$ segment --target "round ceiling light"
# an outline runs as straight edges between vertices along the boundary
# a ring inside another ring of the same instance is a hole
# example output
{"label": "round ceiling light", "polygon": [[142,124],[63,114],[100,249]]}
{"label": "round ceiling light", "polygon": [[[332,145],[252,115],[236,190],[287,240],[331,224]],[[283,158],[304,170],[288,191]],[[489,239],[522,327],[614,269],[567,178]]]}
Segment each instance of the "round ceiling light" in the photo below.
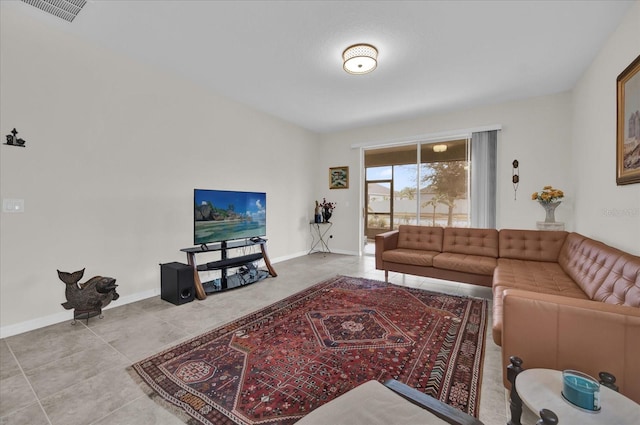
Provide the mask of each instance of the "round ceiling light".
{"label": "round ceiling light", "polygon": [[377,66],[377,59],[378,51],[374,46],[367,44],[357,44],[351,46],[344,50],[343,55],[343,67],[345,71],[351,74],[365,74],[374,70]]}

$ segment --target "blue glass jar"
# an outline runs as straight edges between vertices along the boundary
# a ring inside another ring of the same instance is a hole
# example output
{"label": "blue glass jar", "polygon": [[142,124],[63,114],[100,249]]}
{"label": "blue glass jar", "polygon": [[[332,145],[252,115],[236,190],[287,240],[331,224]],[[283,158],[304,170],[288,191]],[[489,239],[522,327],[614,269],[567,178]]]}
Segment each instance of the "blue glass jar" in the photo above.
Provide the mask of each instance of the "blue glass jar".
{"label": "blue glass jar", "polygon": [[578,371],[572,370],[565,370],[562,372],[563,384],[562,396],[571,403],[580,408],[591,411],[600,411],[600,384],[595,379],[588,375]]}

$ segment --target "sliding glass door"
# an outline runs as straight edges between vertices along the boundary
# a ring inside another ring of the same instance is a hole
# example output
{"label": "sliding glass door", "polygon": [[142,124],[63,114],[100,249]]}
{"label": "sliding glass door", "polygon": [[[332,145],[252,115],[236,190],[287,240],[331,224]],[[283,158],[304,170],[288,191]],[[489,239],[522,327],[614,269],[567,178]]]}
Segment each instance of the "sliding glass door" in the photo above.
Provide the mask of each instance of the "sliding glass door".
{"label": "sliding glass door", "polygon": [[365,150],[365,237],[371,242],[377,234],[397,228],[400,224],[415,224],[435,226],[446,226],[469,227],[469,182],[468,139],[460,139],[431,143],[426,142],[390,147]]}
{"label": "sliding glass door", "polygon": [[374,239],[377,234],[385,232],[392,229],[391,225],[393,221],[392,210],[393,212],[393,198],[391,194],[393,191],[393,180],[367,180],[365,191],[366,207],[365,234],[368,239]]}
{"label": "sliding glass door", "polygon": [[469,227],[470,223],[469,198],[469,144],[467,139],[461,139],[435,143],[424,143],[420,145],[420,173],[421,217],[420,224],[433,226],[462,227]]}

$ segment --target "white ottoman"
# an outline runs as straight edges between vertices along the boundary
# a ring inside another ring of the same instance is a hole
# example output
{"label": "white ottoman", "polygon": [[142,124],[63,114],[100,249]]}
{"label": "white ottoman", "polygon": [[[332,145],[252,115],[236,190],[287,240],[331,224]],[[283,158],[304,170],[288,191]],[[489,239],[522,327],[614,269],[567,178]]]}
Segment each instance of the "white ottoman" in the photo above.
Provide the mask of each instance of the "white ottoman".
{"label": "white ottoman", "polygon": [[[365,383],[311,412],[295,424],[298,425],[378,425],[386,425],[390,424],[399,425],[446,425],[450,424],[471,425],[483,425],[480,421],[456,409],[417,391],[397,381],[389,381],[383,385],[377,381],[373,380]],[[428,405],[420,407],[396,393],[398,390],[406,394],[418,393],[421,399],[426,399]],[[448,420],[441,419],[431,411],[438,412],[440,416],[445,416]]]}

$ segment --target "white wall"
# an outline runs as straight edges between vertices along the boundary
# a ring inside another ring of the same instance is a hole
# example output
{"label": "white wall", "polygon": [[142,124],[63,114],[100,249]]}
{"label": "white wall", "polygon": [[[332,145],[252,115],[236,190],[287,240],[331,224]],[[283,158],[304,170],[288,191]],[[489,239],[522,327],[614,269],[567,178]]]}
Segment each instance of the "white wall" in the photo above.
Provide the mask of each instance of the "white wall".
{"label": "white wall", "polygon": [[577,231],[581,233],[640,256],[640,184],[616,186],[616,78],[640,53],[640,2],[636,2],[614,33],[609,39],[587,71],[575,87],[573,99],[573,132],[572,155],[576,184],[575,226]]}
{"label": "white wall", "polygon": [[[544,211],[529,196],[547,183],[565,190],[566,198],[556,212],[557,220],[565,221],[568,228],[640,255],[640,185],[615,186],[615,78],[640,51],[640,2],[635,5],[572,92],[471,109],[327,135],[318,136],[203,90],[185,81],[71,37],[2,6],[0,17],[0,128],[3,138],[14,126],[27,141],[26,149],[0,145],[0,198],[25,198],[24,214],[0,214],[0,337],[70,318],[72,313],[62,310],[65,286],[57,279],[56,269],[71,271],[87,267],[87,277],[100,273],[119,279],[120,304],[159,292],[159,263],[186,260],[178,250],[191,245],[192,188],[194,187],[268,192],[268,223],[269,251],[273,260],[306,253],[314,199],[339,202],[334,212],[331,247],[334,252],[358,253],[361,230],[361,152],[352,144],[413,140],[415,136],[497,124],[503,125],[498,137],[498,228],[535,228],[535,221],[544,219]],[[350,166],[350,188],[328,190],[328,167]],[[521,181],[516,201],[511,182],[511,161],[519,159]]]}
{"label": "white wall", "polygon": [[[561,206],[556,211],[556,220],[565,222],[567,230],[572,230],[574,225],[572,217],[575,194],[570,162],[571,106],[571,93],[559,94],[471,109],[327,135],[322,136],[322,157],[325,168],[347,164],[351,170],[350,188],[346,190],[330,190],[330,200],[338,202],[338,207],[334,213],[334,228],[340,234],[347,234],[336,239],[333,246],[337,249],[347,251],[358,251],[358,239],[362,231],[360,219],[360,189],[363,177],[360,171],[360,149],[352,149],[352,145],[373,142],[386,142],[402,140],[417,140],[415,135],[430,135],[497,124],[503,126],[498,135],[498,148],[497,227],[502,228],[535,229],[536,221],[544,220],[544,210],[529,197],[547,184],[563,189],[566,195]],[[520,166],[520,184],[515,200],[512,182],[512,162],[516,158]],[[317,192],[324,194],[328,192],[326,184],[318,186]],[[317,182],[327,181],[321,174],[326,170],[319,170]]]}
{"label": "white wall", "polygon": [[273,261],[306,253],[309,241],[308,223],[313,211],[314,185],[309,170],[314,169],[319,152],[317,135],[200,89],[188,82],[140,64],[102,48],[83,42],[10,8],[1,9],[0,128],[3,137],[15,126],[27,143],[26,149],[0,145],[1,165],[0,197],[25,199],[25,213],[1,213],[0,331],[2,337],[72,317],[72,313],[62,309],[65,285],[57,278],[56,270],[73,271],[86,267],[85,279],[97,274],[116,277],[121,297],[114,305],[159,293],[159,263],[187,260],[179,250],[192,245],[193,188],[267,191],[269,253]]}
{"label": "white wall", "polygon": [[[566,222],[566,230],[579,232],[636,255],[640,255],[640,184],[615,186],[616,102],[616,77],[640,52],[640,1],[636,1],[575,88],[570,92],[421,118],[322,136],[323,167],[317,171],[318,193],[326,193],[326,168],[338,165],[349,165],[351,172],[350,190],[331,190],[331,200],[340,203],[335,215],[334,227],[341,235],[334,243],[334,248],[345,252],[358,251],[359,236],[362,232],[360,189],[362,182],[360,150],[351,148],[353,144],[414,140],[416,135],[428,135],[501,123],[503,129],[498,136],[498,188],[497,227],[533,229],[536,221],[544,219],[544,211],[530,198],[530,194],[547,184],[565,190],[565,197],[556,212],[556,220]],[[516,201],[511,182],[512,159],[518,159],[520,164],[520,183]]]}

